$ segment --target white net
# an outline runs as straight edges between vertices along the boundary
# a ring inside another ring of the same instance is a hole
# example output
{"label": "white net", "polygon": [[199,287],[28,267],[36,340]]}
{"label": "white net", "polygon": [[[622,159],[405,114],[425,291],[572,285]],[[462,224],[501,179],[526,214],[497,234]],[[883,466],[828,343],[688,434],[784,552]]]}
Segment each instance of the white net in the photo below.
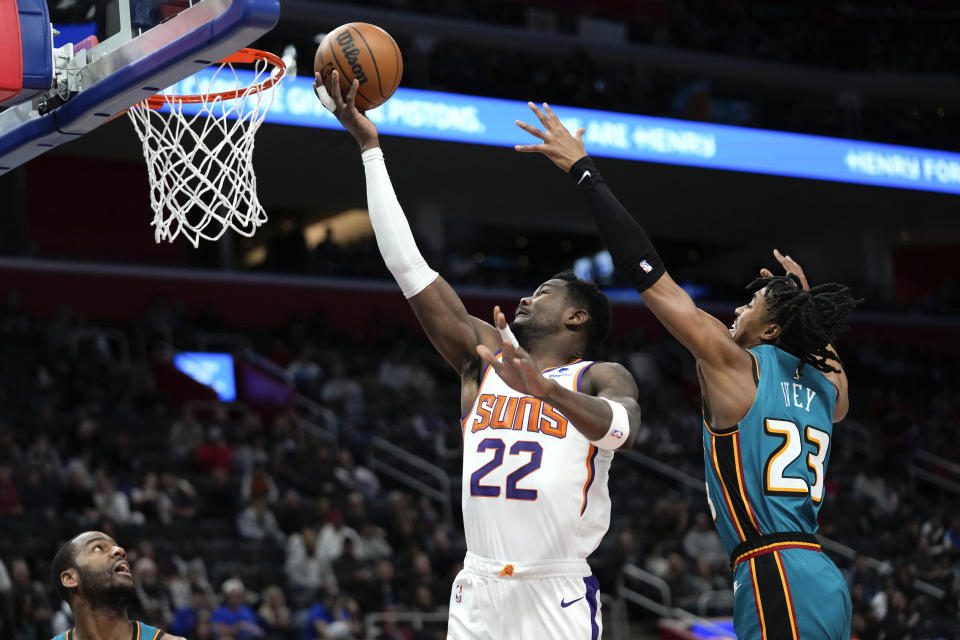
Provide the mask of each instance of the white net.
{"label": "white net", "polygon": [[[222,62],[194,76],[195,93],[200,99],[195,103],[186,102],[173,95],[172,88],[163,93],[169,108],[160,111],[150,108],[146,100],[130,108],[128,114],[141,141],[148,172],[155,239],[158,244],[163,240],[172,241],[181,234],[197,248],[200,239],[216,241],[230,228],[249,238],[268,219],[257,196],[256,177],[252,164],[255,136],[273,100],[278,78],[273,88],[262,90],[261,83],[269,79],[272,62],[257,58],[252,72],[235,69],[231,62]],[[218,93],[239,90],[236,99],[224,100]],[[284,74],[281,67],[274,74]]]}

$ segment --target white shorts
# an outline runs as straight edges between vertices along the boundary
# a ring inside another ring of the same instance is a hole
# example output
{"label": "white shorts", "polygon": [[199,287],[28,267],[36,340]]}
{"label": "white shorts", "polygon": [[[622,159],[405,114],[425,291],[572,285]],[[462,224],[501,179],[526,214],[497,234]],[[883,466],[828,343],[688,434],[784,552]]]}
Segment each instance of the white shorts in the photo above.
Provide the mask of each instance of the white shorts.
{"label": "white shorts", "polygon": [[478,556],[467,551],[463,568],[456,577],[451,594],[447,638],[451,640],[598,640],[602,629],[598,584],[585,560],[580,559],[507,564]]}

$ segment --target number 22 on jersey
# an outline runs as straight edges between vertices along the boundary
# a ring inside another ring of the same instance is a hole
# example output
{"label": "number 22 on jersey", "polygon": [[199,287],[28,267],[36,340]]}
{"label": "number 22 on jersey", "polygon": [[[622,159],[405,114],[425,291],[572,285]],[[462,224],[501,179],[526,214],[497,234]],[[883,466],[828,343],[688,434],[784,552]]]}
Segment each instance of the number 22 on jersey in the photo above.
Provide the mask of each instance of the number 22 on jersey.
{"label": "number 22 on jersey", "polygon": [[[519,456],[528,453],[530,457],[527,462],[508,475],[506,479],[506,498],[521,500],[537,500],[537,490],[521,488],[517,486],[520,480],[541,467],[543,450],[540,444],[534,441],[516,441],[509,449],[509,456]],[[477,497],[499,497],[502,489],[498,486],[481,484],[482,479],[495,469],[503,464],[506,445],[503,440],[496,438],[486,438],[479,443],[477,451],[481,453],[488,450],[493,450],[494,454],[492,459],[471,474],[470,485],[470,495]]]}

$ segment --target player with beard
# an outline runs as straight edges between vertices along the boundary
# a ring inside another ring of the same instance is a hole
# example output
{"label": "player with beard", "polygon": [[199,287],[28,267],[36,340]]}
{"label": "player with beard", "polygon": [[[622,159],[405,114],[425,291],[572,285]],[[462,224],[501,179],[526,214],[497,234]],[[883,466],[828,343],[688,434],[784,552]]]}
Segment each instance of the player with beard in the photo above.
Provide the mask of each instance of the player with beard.
{"label": "player with beard", "polygon": [[463,445],[462,499],[467,555],[451,590],[448,638],[598,638],[601,630],[597,583],[586,561],[609,527],[610,507],[607,479],[614,450],[632,447],[639,425],[638,389],[630,373],[620,364],[584,360],[588,352],[607,336],[610,320],[609,301],[596,286],[564,271],[541,284],[532,295],[521,299],[511,327],[497,306],[492,325],[468,314],[453,288],[423,261],[393,189],[379,145],[377,129],[353,104],[358,88],[356,79],[344,98],[334,71],[323,85],[317,76],[317,94],[360,145],[366,176],[369,213],[380,252],[435,348],[461,376],[461,405]]}
{"label": "player with beard", "polygon": [[185,640],[179,637],[166,634],[161,630],[138,621],[130,620],[127,614],[127,606],[134,593],[133,577],[124,549],[108,535],[98,531],[88,531],[78,535],[60,547],[52,562],[51,569],[52,581],[57,592],[69,605],[74,614],[75,626],[52,640],[175,640]]}

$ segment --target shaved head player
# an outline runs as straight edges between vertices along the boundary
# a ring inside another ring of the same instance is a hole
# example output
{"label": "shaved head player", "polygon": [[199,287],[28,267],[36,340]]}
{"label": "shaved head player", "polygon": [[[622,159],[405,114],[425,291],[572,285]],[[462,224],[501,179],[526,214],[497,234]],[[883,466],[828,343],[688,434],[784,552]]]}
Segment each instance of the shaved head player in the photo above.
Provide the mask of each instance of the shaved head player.
{"label": "shaved head player", "polygon": [[57,636],[52,640],[185,640],[177,636],[171,636],[156,628],[128,618],[126,608],[134,592],[133,578],[125,550],[107,534],[97,531],[87,531],[76,536],[61,547],[52,561],[51,576],[54,587],[73,612],[75,621],[73,628]]}
{"label": "shaved head player", "polygon": [[834,426],[848,411],[847,378],[833,345],[858,302],[842,284],[826,284],[810,287],[799,264],[775,250],[774,254],[787,273],[778,277],[765,268],[750,286],[751,300],[736,309],[736,320],[729,328],[698,308],[688,294],[671,279],[645,231],[616,198],[583,148],[581,128],[573,137],[545,103],[543,111],[530,103],[544,130],[518,121],[518,126],[542,140],[542,144],[517,146],[518,151],[541,152],[574,178],[584,195],[618,271],[628,277],[657,319],[695,356],[703,403],[703,441],[708,500],[719,533],[731,557],[734,581],[734,627],[740,640],[849,640],[852,603],[844,578],[815,539]]}
{"label": "shaved head player", "polygon": [[368,208],[380,251],[434,346],[461,377],[461,408],[463,441],[462,500],[467,550],[463,569],[455,580],[450,599],[448,639],[540,638],[589,640],[599,638],[601,627],[597,583],[586,561],[609,527],[610,507],[607,478],[614,450],[632,446],[639,423],[638,391],[632,376],[619,364],[583,360],[587,352],[606,336],[610,319],[609,302],[593,283],[581,281],[568,272],[555,275],[518,303],[512,327],[497,307],[491,324],[469,315],[457,294],[421,257],[389,179],[374,124],[355,109],[354,100],[358,89],[357,80],[342,98],[336,72],[332,72],[324,88],[318,76],[317,92],[359,144],[366,175]]}

